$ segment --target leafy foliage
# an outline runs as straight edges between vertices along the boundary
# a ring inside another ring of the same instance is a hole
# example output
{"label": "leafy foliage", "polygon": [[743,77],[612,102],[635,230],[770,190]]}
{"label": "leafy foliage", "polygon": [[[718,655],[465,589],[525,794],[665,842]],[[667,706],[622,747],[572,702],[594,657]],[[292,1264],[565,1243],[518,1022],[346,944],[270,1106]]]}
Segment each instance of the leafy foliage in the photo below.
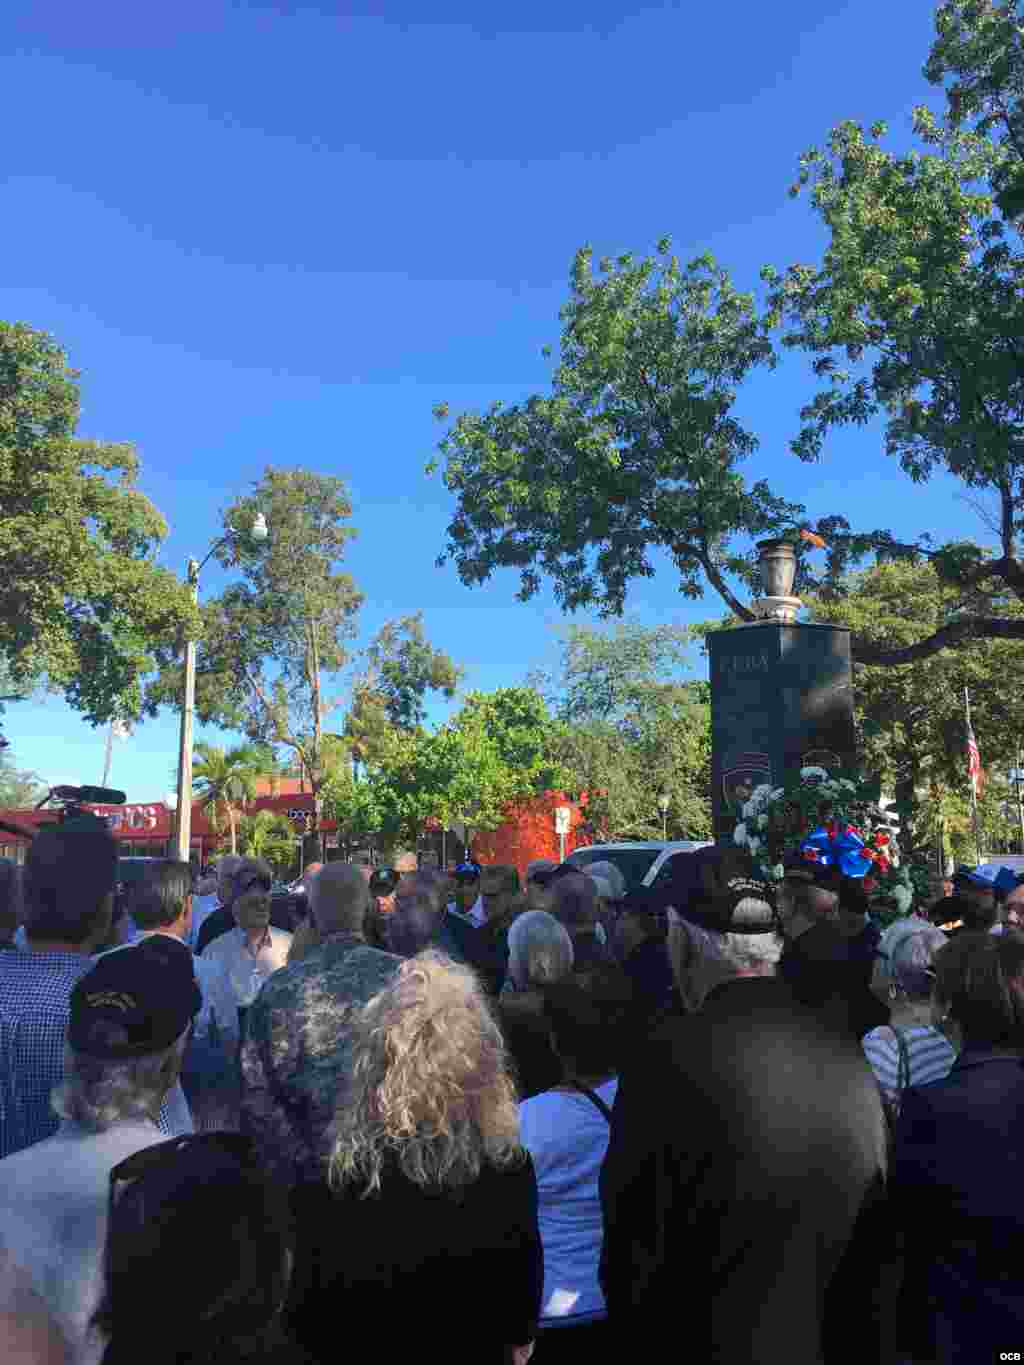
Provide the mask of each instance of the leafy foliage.
{"label": "leafy foliage", "polygon": [[239,821],[238,836],[238,847],[243,856],[263,859],[280,874],[289,869],[296,858],[295,836],[288,818],[280,813],[264,809],[251,814],[242,814]]}
{"label": "leafy foliage", "polygon": [[[661,837],[664,829],[671,837],[702,838],[710,831],[710,710],[707,684],[679,680],[689,632],[677,627],[644,628],[628,622],[607,633],[583,627],[569,627],[563,634],[561,674],[547,681],[557,708],[558,725],[549,742],[549,752],[562,768],[566,788],[585,797],[585,816],[599,839]],[[670,800],[664,825],[658,801],[663,794]]]}
{"label": "leafy foliage", "polygon": [[237,852],[236,822],[238,805],[256,798],[256,779],[266,771],[265,753],[259,746],[249,745],[237,746],[227,751],[205,742],[196,743],[193,764],[193,785],[202,800],[202,804],[210,809],[216,819],[226,817],[229,826],[231,854]]}
{"label": "leafy foliage", "polygon": [[23,323],[0,323],[0,658],[15,684],[32,684],[44,679],[93,724],[137,714],[141,700],[140,677],[153,668],[152,643],[175,638],[182,628],[195,628],[198,619],[186,588],[154,561],[155,550],[168,531],[164,519],[136,487],[140,461],[131,446],[85,439],[76,435],[80,415],[79,378],[55,340]]}
{"label": "leafy foliage", "polygon": [[995,495],[1001,554],[992,557],[967,542],[934,547],[926,531],[912,544],[898,544],[889,530],[855,531],[841,515],[824,518],[817,528],[830,546],[827,572],[817,586],[822,594],[838,594],[844,573],[872,552],[881,558],[930,559],[943,576],[965,589],[991,584],[993,595],[899,657],[857,647],[866,662],[901,662],[976,638],[1023,638],[1024,621],[1002,614],[1000,596],[1008,591],[1024,601],[1024,567],[1017,550],[1022,521],[1024,382],[1024,264],[1019,235],[996,203],[1024,170],[1020,94],[1024,78],[1024,45],[1016,5],[980,0],[946,0],[936,11],[937,38],[924,72],[936,85],[954,75],[942,121],[923,105],[914,111],[914,127],[925,148],[899,156],[882,149],[887,127],[846,122],[833,129],[825,150],[813,148],[803,154],[793,196],[809,186],[812,207],[830,232],[821,265],[792,264],[783,275],[767,266],[770,324],[787,326],[782,345],[807,351],[824,386],[801,411],[803,426],[792,448],[804,460],[820,459],[831,429],[885,417],[887,451],[916,484],[946,470],[969,488]]}
{"label": "leafy foliage", "polygon": [[32,806],[44,796],[48,790],[48,784],[34,772],[18,769],[13,760],[7,753],[0,752],[0,809],[22,809]]}
{"label": "leafy foliage", "polygon": [[[751,296],[739,294],[713,258],[706,254],[681,267],[665,238],[653,258],[602,260],[595,272],[590,248],[578,251],[572,269],[570,298],[561,315],[565,323],[551,397],[533,396],[520,405],[460,415],[440,442],[445,484],[459,499],[440,564],[452,560],[467,586],[485,581],[501,566],[520,570],[520,600],[533,598],[547,574],[564,609],[595,606],[606,616],[621,614],[629,581],[654,576],[649,550],[661,546],[671,552],[680,576],[680,591],[689,598],[701,597],[704,576],[727,595],[726,573],[750,576],[751,562],[729,548],[735,534],[767,534],[792,526],[804,509],[773,496],[763,482],[748,488],[737,466],[756,449],[757,439],[731,415],[737,387],[753,368],[775,362]],[[448,405],[440,404],[434,415],[447,420]]]}
{"label": "leafy foliage", "polygon": [[449,699],[453,698],[464,672],[443,651],[433,648],[426,639],[421,612],[383,625],[366,652],[369,665],[369,685],[380,697],[385,715],[392,725],[409,730],[421,725],[425,717],[424,702],[427,691],[437,691]]}
{"label": "leafy foliage", "polygon": [[[945,650],[900,667],[857,667],[854,678],[858,746],[865,768],[879,776],[888,791],[898,794],[909,837],[904,841],[908,849],[935,847],[942,833],[964,853],[973,848],[967,785],[964,687],[969,688],[973,727],[985,764],[1013,767],[1017,745],[1024,741],[1024,724],[1018,714],[1012,681],[1024,668],[1024,644],[1008,640],[977,640],[956,651]],[[813,619],[847,624],[861,636],[887,650],[896,650],[928,637],[965,609],[964,595],[928,564],[913,565],[904,562],[884,564],[846,577],[841,598],[808,598]],[[1003,606],[1010,619],[1024,619],[1024,608],[1010,597]]]}
{"label": "leafy foliage", "polygon": [[[303,470],[267,468],[251,495],[238,499],[224,514],[225,539],[216,555],[225,567],[238,567],[244,578],[203,607],[203,635],[197,650],[196,713],[201,722],[241,730],[252,740],[291,749],[309,781],[319,824],[324,776],[324,720],[343,700],[342,694],[325,695],[324,684],[344,666],[362,598],[350,575],[336,568],[354,531],[345,524],[352,512],[343,480]],[[152,715],[162,703],[175,705],[180,694],[181,666],[168,656],[159,676],[147,689],[146,707]],[[258,513],[265,515],[270,535],[261,543],[248,535]]]}

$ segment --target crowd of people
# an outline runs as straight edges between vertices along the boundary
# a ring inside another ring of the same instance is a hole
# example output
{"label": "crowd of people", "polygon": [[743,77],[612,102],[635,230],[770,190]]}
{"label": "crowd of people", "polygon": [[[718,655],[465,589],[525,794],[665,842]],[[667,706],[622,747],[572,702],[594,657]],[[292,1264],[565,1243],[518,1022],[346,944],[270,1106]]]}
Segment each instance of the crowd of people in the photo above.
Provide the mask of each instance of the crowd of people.
{"label": "crowd of people", "polygon": [[741,851],[707,847],[674,862],[671,881],[628,890],[615,864],[502,866],[419,867],[415,854],[307,867],[298,894],[276,898],[270,868],[257,859],[223,856],[211,878],[173,861],[157,864],[115,917],[116,844],[105,831],[56,826],[36,836],[23,869],[0,863],[0,1360],[32,1365],[315,1365],[362,1346],[383,1360],[594,1362],[673,1349],[695,1361],[950,1363],[1000,1359],[1024,1340],[1024,1290],[1012,1255],[1024,1218],[1018,1175],[1024,1091],[1024,936],[1016,927],[1024,892],[1012,875],[962,868],[936,903],[881,930],[860,884],[823,865],[794,860],[773,890],[749,880]]}

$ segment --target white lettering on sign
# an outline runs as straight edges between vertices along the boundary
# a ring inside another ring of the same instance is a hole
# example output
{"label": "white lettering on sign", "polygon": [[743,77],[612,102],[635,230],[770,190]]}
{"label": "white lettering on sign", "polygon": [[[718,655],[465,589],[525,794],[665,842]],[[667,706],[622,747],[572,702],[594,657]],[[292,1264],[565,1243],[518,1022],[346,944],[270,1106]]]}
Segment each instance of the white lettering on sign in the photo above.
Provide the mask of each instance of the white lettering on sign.
{"label": "white lettering on sign", "polygon": [[767,672],[769,668],[769,660],[767,654],[728,656],[719,660],[721,671],[732,673],[744,673]]}

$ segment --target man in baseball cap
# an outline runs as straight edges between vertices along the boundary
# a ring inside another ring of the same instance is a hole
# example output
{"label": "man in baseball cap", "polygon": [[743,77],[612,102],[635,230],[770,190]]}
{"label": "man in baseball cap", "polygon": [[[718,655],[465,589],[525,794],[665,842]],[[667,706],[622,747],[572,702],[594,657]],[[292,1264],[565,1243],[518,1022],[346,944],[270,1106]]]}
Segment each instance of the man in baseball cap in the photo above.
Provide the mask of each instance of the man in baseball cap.
{"label": "man in baseball cap", "polygon": [[156,1122],[163,1100],[177,1081],[191,1025],[202,1002],[188,956],[178,944],[156,937],[126,951],[105,955],[78,981],[71,994],[64,1082],[54,1093],[52,1104],[64,1121],[56,1135],[0,1161],[0,1260],[9,1259],[44,1303],[77,1360],[86,1347],[90,1317],[99,1301],[111,1168],[134,1153],[165,1139]]}

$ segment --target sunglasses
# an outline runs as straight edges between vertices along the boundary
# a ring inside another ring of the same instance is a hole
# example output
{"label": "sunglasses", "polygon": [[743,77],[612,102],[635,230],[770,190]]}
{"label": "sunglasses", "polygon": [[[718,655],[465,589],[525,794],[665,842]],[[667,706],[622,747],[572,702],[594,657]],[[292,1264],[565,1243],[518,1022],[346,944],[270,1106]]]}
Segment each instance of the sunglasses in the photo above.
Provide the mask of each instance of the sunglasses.
{"label": "sunglasses", "polygon": [[183,1153],[197,1149],[221,1151],[235,1159],[240,1165],[255,1166],[258,1160],[256,1140],[246,1135],[226,1131],[186,1135],[168,1140],[137,1152],[112,1168],[109,1179],[108,1219],[112,1217],[114,1206],[124,1186],[153,1171],[172,1166]]}

